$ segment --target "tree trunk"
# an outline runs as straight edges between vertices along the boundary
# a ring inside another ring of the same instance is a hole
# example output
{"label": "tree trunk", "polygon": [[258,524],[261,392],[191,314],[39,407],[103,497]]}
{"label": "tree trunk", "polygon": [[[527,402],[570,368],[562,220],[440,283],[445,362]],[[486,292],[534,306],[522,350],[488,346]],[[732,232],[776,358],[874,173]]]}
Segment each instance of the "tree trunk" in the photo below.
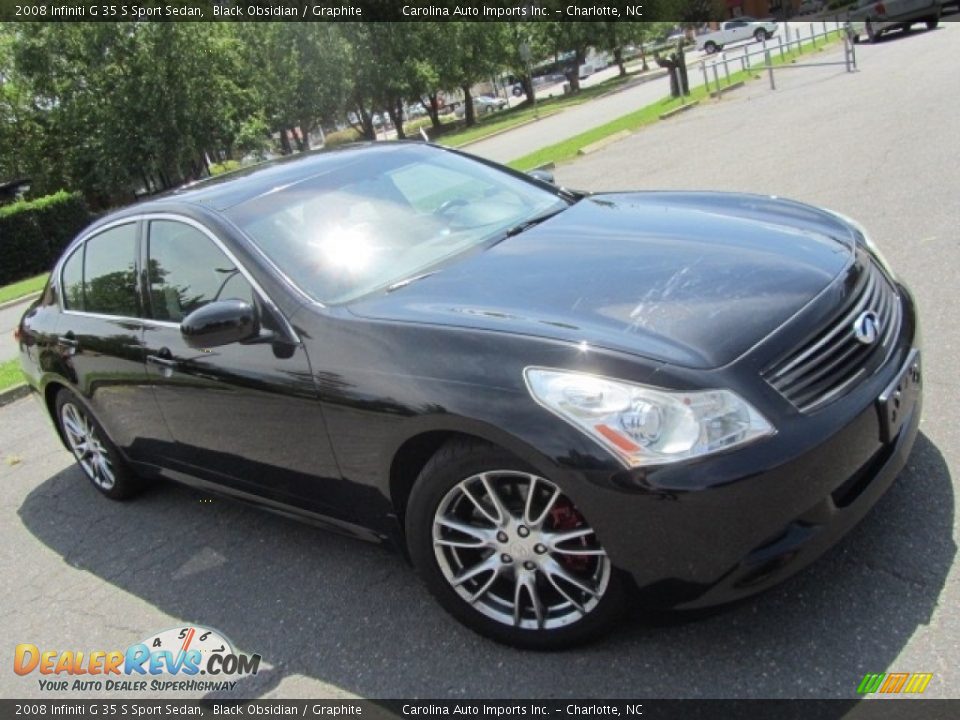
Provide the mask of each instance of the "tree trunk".
{"label": "tree trunk", "polygon": [[432,124],[435,129],[441,127],[441,123],[439,119],[439,103],[437,93],[428,95],[428,102],[424,102],[423,98],[420,99],[421,104],[427,112]]}
{"label": "tree trunk", "polygon": [[404,114],[402,100],[397,98],[388,108],[388,114],[396,129],[397,139],[402,140],[407,138],[403,127]]}
{"label": "tree trunk", "polygon": [[460,86],[464,93],[465,122],[467,127],[470,127],[476,124],[475,111],[469,85]]}
{"label": "tree trunk", "polygon": [[535,89],[533,84],[532,77],[525,75],[520,77],[521,84],[528,103],[533,104],[535,101]]}
{"label": "tree trunk", "polygon": [[639,45],[642,63],[641,71],[646,73],[649,69],[645,52],[644,42],[645,41],[641,40]]}
{"label": "tree trunk", "polygon": [[569,74],[570,89],[572,94],[577,94],[580,90],[580,86],[579,69],[585,60],[586,51],[578,48],[575,52],[574,62],[574,66],[572,70]]}
{"label": "tree trunk", "polygon": [[292,149],[286,128],[281,128],[279,135],[280,142],[281,148],[281,154],[286,155],[292,154]]}
{"label": "tree trunk", "polygon": [[619,76],[622,77],[626,76],[627,72],[623,58],[623,53],[622,48],[618,46],[614,51],[614,55],[615,61],[619,69]]}

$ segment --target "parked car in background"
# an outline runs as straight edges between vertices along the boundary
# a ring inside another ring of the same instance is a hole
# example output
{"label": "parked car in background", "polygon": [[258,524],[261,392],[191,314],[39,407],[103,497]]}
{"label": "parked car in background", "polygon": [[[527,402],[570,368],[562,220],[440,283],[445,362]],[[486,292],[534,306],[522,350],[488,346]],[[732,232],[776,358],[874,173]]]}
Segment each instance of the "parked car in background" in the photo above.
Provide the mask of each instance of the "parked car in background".
{"label": "parked car in background", "polygon": [[803,0],[797,9],[797,15],[805,15],[819,12],[824,8],[825,4],[824,0]]}
{"label": "parked car in background", "polygon": [[895,29],[910,30],[913,24],[923,22],[929,30],[938,26],[941,12],[941,0],[858,0],[856,7],[849,11],[848,18],[850,30],[854,42],[858,42],[863,34],[871,42],[875,42],[887,31]]}
{"label": "parked car in background", "polygon": [[477,114],[486,114],[501,110],[508,106],[508,102],[505,98],[485,95],[473,97],[474,107]]}
{"label": "parked car in background", "polygon": [[752,37],[759,42],[770,38],[776,32],[778,25],[774,20],[758,20],[751,17],[743,16],[736,19],[723,22],[719,30],[703,34],[697,37],[696,42],[697,49],[711,54],[718,51],[728,44],[748,40]]}
{"label": "parked car in background", "polygon": [[[918,433],[922,405],[919,336],[914,300],[859,224],[834,212],[773,196],[702,192],[626,192],[583,195],[454,150],[414,142],[376,143],[280,160],[108,214],[71,241],[17,330],[26,380],[81,470],[60,479],[84,479],[107,499],[131,497],[149,479],[168,479],[231,496],[403,551],[440,604],[464,624],[501,642],[543,650],[593,640],[632,607],[703,608],[762,592],[816,559],[862,519],[903,469]],[[386,614],[398,593],[389,580],[355,591],[382,594]],[[263,525],[249,528],[247,553],[264,553]],[[317,618],[327,617],[322,598],[309,599]],[[51,518],[63,505],[49,497]]]}

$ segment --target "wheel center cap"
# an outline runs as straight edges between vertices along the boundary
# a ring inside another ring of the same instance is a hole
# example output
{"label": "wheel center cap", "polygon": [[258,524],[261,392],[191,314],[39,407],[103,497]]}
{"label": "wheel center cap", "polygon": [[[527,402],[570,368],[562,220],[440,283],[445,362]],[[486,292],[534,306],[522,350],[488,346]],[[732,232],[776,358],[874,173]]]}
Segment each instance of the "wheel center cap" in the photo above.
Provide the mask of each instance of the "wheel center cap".
{"label": "wheel center cap", "polygon": [[521,561],[529,559],[533,557],[534,553],[532,545],[522,540],[516,540],[508,546],[508,552],[516,559]]}

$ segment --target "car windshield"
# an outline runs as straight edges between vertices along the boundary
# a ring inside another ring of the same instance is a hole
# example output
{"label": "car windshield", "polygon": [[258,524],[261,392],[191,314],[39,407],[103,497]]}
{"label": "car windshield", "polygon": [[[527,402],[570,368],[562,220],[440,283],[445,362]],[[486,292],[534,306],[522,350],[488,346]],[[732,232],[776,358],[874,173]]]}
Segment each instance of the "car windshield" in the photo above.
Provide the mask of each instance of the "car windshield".
{"label": "car windshield", "polygon": [[559,211],[570,203],[562,197],[525,180],[457,154],[421,146],[397,146],[391,151],[373,149],[348,151],[310,177],[228,208],[226,213],[279,268],[310,297],[324,304],[344,303],[374,291],[387,288],[424,273],[452,257],[514,233],[528,221]]}

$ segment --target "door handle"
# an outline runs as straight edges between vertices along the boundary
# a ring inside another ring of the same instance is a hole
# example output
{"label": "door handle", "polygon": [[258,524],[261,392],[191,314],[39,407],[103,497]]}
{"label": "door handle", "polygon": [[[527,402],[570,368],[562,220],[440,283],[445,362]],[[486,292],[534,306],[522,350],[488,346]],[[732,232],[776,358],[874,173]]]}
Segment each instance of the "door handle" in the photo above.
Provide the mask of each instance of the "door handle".
{"label": "door handle", "polygon": [[165,358],[155,355],[149,355],[145,358],[147,362],[164,368],[175,368],[179,364],[174,360]]}
{"label": "door handle", "polygon": [[79,343],[76,339],[72,331],[68,331],[67,333],[56,340],[57,345],[65,349],[68,355],[73,355],[79,350]]}
{"label": "door handle", "polygon": [[179,364],[178,361],[174,360],[171,352],[169,348],[163,347],[155,354],[148,354],[146,357],[146,362],[159,367],[164,377],[170,377]]}

